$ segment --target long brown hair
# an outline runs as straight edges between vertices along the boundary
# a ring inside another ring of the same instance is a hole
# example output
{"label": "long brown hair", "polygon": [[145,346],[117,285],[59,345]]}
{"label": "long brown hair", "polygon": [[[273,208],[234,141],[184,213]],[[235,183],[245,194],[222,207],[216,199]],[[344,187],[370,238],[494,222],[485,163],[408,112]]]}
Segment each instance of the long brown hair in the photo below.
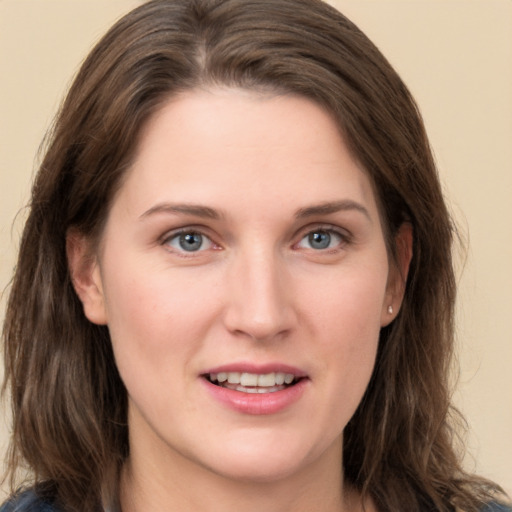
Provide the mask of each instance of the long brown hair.
{"label": "long brown hair", "polygon": [[12,394],[13,430],[8,467],[12,478],[20,467],[30,468],[40,493],[54,496],[67,511],[94,510],[102,505],[115,506],[119,471],[129,454],[126,391],[116,368],[107,327],[95,325],[86,320],[70,279],[65,252],[66,233],[72,227],[91,239],[99,237],[112,200],[133,157],[142,126],[168,98],[184,90],[218,85],[304,95],[326,108],[336,119],[352,151],[374,183],[391,254],[395,232],[405,220],[414,226],[414,251],[403,306],[397,320],[382,330],[376,366],[366,394],[344,433],[344,474],[348,483],[374,499],[380,511],[452,510],[455,505],[469,512],[477,509],[498,488],[463,471],[453,445],[454,431],[448,376],[452,353],[455,284],[450,252],[454,230],[442,196],[436,170],[420,114],[408,90],[384,57],[360,30],[336,10],[317,0],[155,0],[142,5],[120,20],[93,49],[76,78],[58,116],[33,187],[30,212],[23,234],[4,327],[6,373],[4,385]]}

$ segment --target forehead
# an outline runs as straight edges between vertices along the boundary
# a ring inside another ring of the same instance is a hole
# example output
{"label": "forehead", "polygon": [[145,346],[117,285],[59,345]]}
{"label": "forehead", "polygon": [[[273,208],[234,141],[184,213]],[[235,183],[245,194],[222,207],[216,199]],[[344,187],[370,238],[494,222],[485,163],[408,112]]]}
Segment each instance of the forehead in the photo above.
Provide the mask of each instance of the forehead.
{"label": "forehead", "polygon": [[167,200],[200,202],[217,207],[237,204],[237,198],[240,207],[261,206],[265,202],[270,209],[276,201],[283,207],[283,200],[292,207],[299,208],[305,203],[315,203],[349,198],[374,205],[375,199],[369,179],[349,151],[333,118],[317,104],[303,97],[287,95],[270,96],[243,90],[220,89],[191,91],[172,98],[151,118],[141,133],[135,158],[122,188],[123,195],[128,195],[133,206],[139,208],[150,207],[149,203]]}

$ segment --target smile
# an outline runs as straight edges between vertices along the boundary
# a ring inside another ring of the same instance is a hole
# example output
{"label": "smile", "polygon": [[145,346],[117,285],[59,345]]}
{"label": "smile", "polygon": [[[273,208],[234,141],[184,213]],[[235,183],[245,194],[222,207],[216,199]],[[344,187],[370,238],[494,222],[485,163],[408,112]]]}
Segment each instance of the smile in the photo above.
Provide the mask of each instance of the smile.
{"label": "smile", "polygon": [[247,362],[239,362],[208,369],[200,375],[206,391],[217,403],[237,413],[255,415],[263,415],[276,414],[288,409],[298,402],[310,386],[311,380],[307,373],[296,367],[280,363],[271,363],[258,365]]}
{"label": "smile", "polygon": [[224,388],[245,393],[271,393],[283,390],[297,383],[299,379],[294,375],[290,373],[278,372],[274,372],[261,374],[244,372],[221,372],[217,373],[210,373],[204,376],[212,383]]}

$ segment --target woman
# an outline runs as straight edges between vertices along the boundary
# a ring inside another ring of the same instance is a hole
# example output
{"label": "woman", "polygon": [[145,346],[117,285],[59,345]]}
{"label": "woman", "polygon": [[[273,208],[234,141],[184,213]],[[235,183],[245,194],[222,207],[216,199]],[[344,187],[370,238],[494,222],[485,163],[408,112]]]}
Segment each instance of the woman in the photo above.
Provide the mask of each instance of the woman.
{"label": "woman", "polygon": [[6,377],[13,399],[14,427],[9,466],[12,475],[26,464],[34,474],[33,489],[12,499],[4,510],[246,510],[391,511],[506,510],[490,503],[500,488],[463,471],[453,449],[447,371],[452,348],[454,280],[450,257],[452,230],[421,119],[405,86],[371,42],[336,10],[312,0],[210,1],[171,0],[146,3],[118,22],[90,53],[68,94],[36,181],[6,316]]}

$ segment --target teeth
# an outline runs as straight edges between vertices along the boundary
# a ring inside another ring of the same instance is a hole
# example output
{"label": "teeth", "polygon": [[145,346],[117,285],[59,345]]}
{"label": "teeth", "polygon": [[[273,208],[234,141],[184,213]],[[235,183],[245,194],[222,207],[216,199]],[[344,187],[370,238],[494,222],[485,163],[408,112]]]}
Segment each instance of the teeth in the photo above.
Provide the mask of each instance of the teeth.
{"label": "teeth", "polygon": [[274,373],[268,373],[270,374],[265,374],[259,375],[257,379],[258,381],[258,386],[267,387],[275,386],[276,382],[276,374]]}
{"label": "teeth", "polygon": [[258,393],[259,394],[276,392],[281,390],[285,388],[284,386],[262,387],[258,388],[252,387],[237,386],[235,389],[238,391],[246,393],[254,394]]}
{"label": "teeth", "polygon": [[239,383],[243,386],[257,386],[258,384],[258,374],[242,373],[240,379]]}
{"label": "teeth", "polygon": [[238,372],[230,372],[226,375],[228,376],[227,382],[233,384],[240,384],[240,380],[241,374]]}
{"label": "teeth", "polygon": [[[256,374],[244,372],[221,372],[219,373],[210,373],[209,377],[212,382],[235,384],[245,388],[248,387],[272,388],[286,384],[291,384],[295,379],[295,375],[278,372],[274,372],[266,374]],[[268,388],[261,391],[255,390],[250,390],[246,392],[269,392]]]}
{"label": "teeth", "polygon": [[291,374],[285,374],[284,380],[285,384],[291,384],[294,379],[294,376]]}
{"label": "teeth", "polygon": [[243,386],[239,386],[235,388],[237,389],[235,390],[240,391],[248,393],[258,393],[258,389],[253,387],[254,388],[248,388]]}

